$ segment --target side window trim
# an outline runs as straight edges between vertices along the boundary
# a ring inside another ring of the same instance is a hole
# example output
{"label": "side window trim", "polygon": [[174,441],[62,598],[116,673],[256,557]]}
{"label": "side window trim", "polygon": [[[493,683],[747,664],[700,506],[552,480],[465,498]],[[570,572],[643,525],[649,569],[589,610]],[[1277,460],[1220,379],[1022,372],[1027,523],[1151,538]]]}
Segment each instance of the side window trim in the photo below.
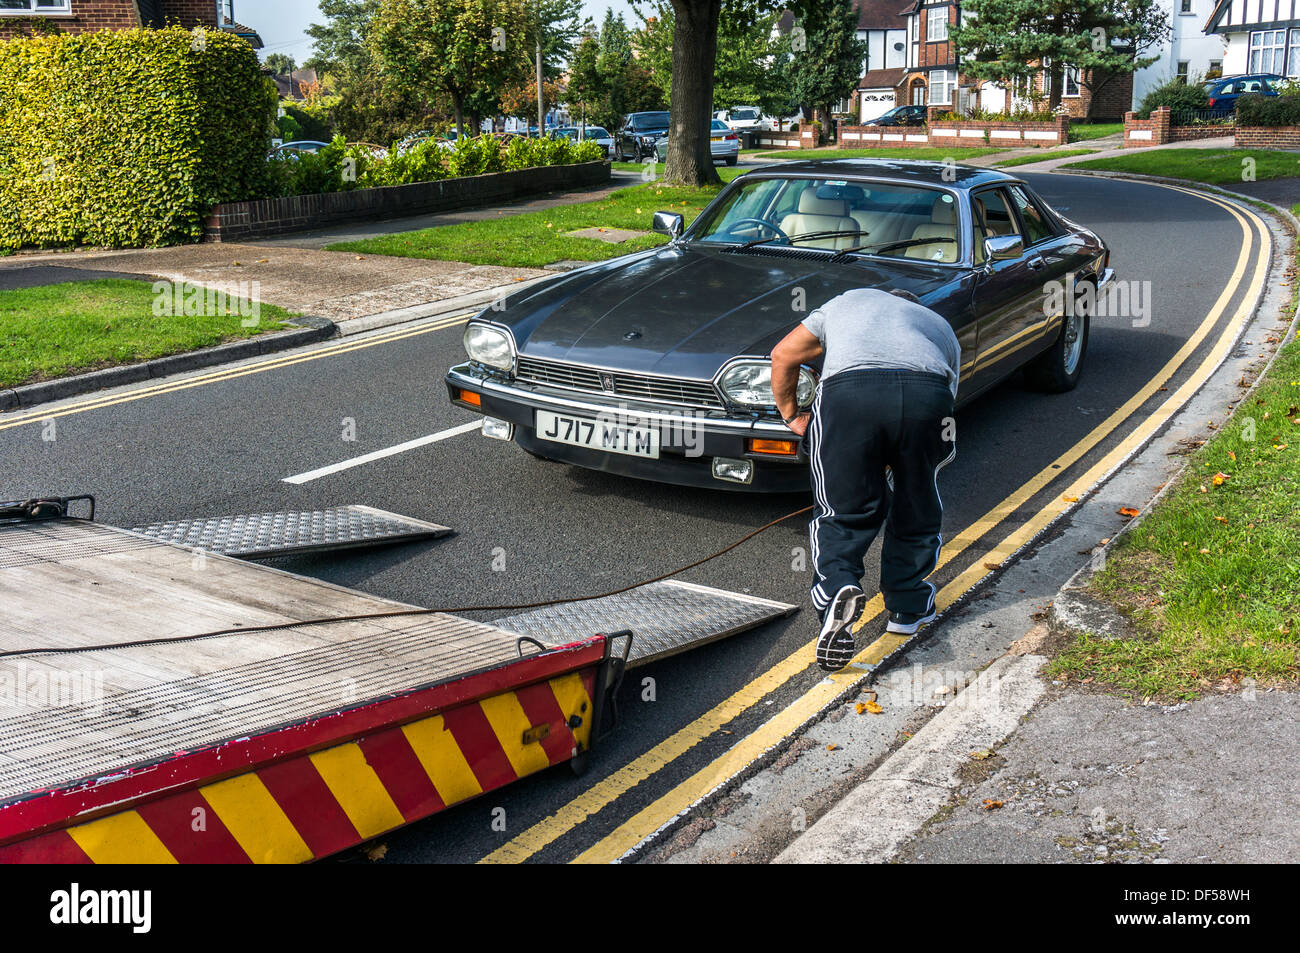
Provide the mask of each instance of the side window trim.
{"label": "side window trim", "polygon": [[[1005,192],[1010,200],[1010,208],[1019,224],[1019,229],[1027,251],[1032,248],[1050,241],[1058,237],[1057,229],[1050,219],[1034,201],[1030,194],[1017,184],[1007,186]],[[1020,207],[1020,203],[1016,201],[1013,192],[1018,192],[1023,197],[1026,204],[1037,210],[1044,225],[1048,230],[1047,234],[1038,240],[1031,242],[1028,226]]]}
{"label": "side window trim", "polygon": [[[1030,247],[1024,224],[1020,218],[1019,211],[1014,201],[1006,188],[1002,186],[990,186],[975,192],[972,196],[973,200],[978,199],[985,195],[995,193],[999,194],[1010,218],[1013,226],[1021,238],[1026,251]],[[980,202],[982,220],[983,218],[984,203]]]}

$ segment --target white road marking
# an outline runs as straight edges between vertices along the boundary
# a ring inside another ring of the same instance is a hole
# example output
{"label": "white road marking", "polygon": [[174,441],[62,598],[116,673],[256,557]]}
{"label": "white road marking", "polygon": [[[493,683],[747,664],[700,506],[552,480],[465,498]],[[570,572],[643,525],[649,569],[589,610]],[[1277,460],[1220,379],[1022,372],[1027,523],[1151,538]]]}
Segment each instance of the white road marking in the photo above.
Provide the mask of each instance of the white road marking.
{"label": "white road marking", "polygon": [[405,452],[475,430],[481,430],[482,420],[477,420],[472,422],[419,438],[381,450],[375,451],[347,460],[300,474],[284,478],[282,482],[294,484],[302,484],[348,469]]}

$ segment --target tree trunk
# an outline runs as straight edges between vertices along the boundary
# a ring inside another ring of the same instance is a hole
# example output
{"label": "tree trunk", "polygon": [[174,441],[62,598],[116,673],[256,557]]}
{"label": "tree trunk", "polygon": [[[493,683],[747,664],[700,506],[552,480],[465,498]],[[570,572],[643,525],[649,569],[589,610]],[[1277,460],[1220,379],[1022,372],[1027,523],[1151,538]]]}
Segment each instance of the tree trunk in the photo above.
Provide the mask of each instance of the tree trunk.
{"label": "tree trunk", "polygon": [[720,0],[672,0],[675,18],[672,85],[670,107],[670,128],[666,178],[669,183],[686,186],[701,186],[721,182],[712,162],[710,133]]}
{"label": "tree trunk", "polygon": [[1050,67],[1049,79],[1051,92],[1048,106],[1054,111],[1062,102],[1064,79],[1064,67],[1054,62]]}
{"label": "tree trunk", "polygon": [[454,109],[454,116],[457,134],[457,138],[464,137],[464,132],[463,127],[464,123],[463,106],[463,97],[461,93],[457,92],[452,93]]}

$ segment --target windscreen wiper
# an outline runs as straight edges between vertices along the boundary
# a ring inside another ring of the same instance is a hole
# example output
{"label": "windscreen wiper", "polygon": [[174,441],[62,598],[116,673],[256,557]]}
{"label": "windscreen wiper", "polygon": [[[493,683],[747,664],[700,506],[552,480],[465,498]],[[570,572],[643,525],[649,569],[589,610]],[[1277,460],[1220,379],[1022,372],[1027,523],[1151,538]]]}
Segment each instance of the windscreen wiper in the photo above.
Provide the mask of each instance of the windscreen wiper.
{"label": "windscreen wiper", "polygon": [[[819,231],[821,232],[806,233],[794,236],[787,236],[786,240],[791,243],[836,237],[861,237],[862,233],[858,231]],[[757,246],[771,243],[780,239],[773,237],[757,239],[739,246],[733,251],[740,252]]]}
{"label": "windscreen wiper", "polygon": [[848,256],[864,251],[875,250],[880,252],[931,244],[956,243],[958,239],[946,237],[916,239],[864,245],[841,250],[835,253],[830,260],[835,263],[845,260]]}

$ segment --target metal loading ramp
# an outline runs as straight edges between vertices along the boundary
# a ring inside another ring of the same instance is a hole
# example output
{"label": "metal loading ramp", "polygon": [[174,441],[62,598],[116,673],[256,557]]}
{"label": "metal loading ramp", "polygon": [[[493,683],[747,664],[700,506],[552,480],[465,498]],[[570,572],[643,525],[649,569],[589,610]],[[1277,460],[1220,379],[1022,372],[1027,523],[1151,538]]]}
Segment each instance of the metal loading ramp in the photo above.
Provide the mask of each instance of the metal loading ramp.
{"label": "metal loading ramp", "polygon": [[648,585],[624,593],[593,600],[564,603],[494,620],[495,627],[537,640],[547,647],[566,644],[580,635],[631,630],[634,634],[627,667],[642,666],[743,632],[794,613],[796,606],[733,592],[670,579]]}
{"label": "metal loading ramp", "polygon": [[257,559],[376,546],[441,537],[452,533],[448,527],[362,505],[349,505],[321,510],[294,512],[290,511],[237,515],[167,522],[132,528],[131,532],[183,548],[247,559]]}

